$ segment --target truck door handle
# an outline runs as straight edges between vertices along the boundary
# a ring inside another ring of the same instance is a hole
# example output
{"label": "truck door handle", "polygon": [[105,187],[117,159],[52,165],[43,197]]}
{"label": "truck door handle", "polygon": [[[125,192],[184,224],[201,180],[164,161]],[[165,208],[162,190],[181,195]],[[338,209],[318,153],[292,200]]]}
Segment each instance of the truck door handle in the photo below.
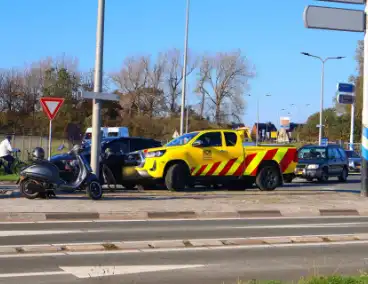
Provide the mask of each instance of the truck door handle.
{"label": "truck door handle", "polygon": [[229,152],[226,150],[220,150],[220,152]]}

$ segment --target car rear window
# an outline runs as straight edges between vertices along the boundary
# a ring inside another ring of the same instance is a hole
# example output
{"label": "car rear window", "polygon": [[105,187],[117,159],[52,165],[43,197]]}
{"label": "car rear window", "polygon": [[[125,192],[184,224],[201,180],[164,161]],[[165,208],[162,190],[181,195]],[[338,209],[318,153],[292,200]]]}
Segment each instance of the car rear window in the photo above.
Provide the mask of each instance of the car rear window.
{"label": "car rear window", "polygon": [[305,147],[307,148],[303,148],[299,149],[298,154],[298,158],[301,159],[322,159],[327,157],[326,148],[324,147]]}

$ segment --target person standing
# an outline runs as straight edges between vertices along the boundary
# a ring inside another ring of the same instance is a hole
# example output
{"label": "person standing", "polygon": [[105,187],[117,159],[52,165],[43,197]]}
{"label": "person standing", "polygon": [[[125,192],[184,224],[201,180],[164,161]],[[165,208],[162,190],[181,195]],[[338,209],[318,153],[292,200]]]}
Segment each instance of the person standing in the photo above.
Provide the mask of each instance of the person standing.
{"label": "person standing", "polygon": [[4,164],[5,173],[8,174],[12,174],[11,168],[14,161],[14,158],[11,154],[13,150],[11,144],[12,137],[11,135],[7,135],[4,140],[0,143],[0,158],[4,159],[7,162],[5,166]]}

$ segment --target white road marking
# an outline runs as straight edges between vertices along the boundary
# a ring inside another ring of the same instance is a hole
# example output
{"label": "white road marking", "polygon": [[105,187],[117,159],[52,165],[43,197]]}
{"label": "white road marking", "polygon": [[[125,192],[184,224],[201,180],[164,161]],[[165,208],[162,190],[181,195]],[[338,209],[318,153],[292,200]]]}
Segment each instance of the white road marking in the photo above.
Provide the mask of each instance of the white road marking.
{"label": "white road marking", "polygon": [[0,278],[10,278],[23,277],[27,277],[44,276],[50,276],[59,275],[63,275],[70,274],[64,271],[52,271],[50,272],[39,272],[21,273],[14,273],[0,274]]}
{"label": "white road marking", "polygon": [[166,222],[189,221],[217,221],[230,220],[237,221],[242,220],[246,221],[251,219],[252,220],[297,220],[320,219],[352,219],[350,218],[359,219],[364,219],[368,218],[368,216],[342,216],[326,216],[310,215],[312,216],[296,217],[287,217],[289,216],[281,217],[237,217],[215,218],[202,218],[164,219],[136,219],[128,220],[130,219],[114,220],[102,220],[98,219],[90,220],[74,220],[36,221],[30,221],[14,222],[10,221],[4,222],[0,222],[0,225],[31,224],[57,224],[80,223],[124,223],[145,222],[149,223],[160,222]]}
{"label": "white road marking", "polygon": [[[341,228],[342,227],[351,227],[363,225],[366,226],[368,225],[368,222],[353,222],[349,223],[325,223],[305,224],[300,224],[280,225],[270,225],[248,226],[238,226],[230,227],[232,226],[226,227],[222,228],[235,229],[274,229],[301,228],[318,228],[323,227],[321,228],[328,227],[337,227]],[[220,227],[216,227],[216,229],[218,228]]]}
{"label": "white road marking", "polygon": [[[253,225],[239,226],[218,226],[215,228],[206,228],[208,229],[217,230],[240,229],[247,229],[251,230],[256,229],[291,229],[306,228],[310,228],[343,227],[354,227],[367,226],[368,222],[347,222],[345,223],[342,222],[338,223],[327,223],[305,224],[299,224],[277,225],[267,225],[269,224],[252,226]],[[122,229],[107,229],[98,229],[94,230],[90,229],[81,230],[18,230],[0,231],[0,237],[22,236],[41,235],[53,235],[70,234],[93,233],[101,233],[124,232],[128,230]],[[146,228],[138,228],[136,229],[127,229],[130,230],[146,230]],[[194,227],[195,230],[202,229],[199,227]],[[69,243],[65,245],[70,245],[75,243]],[[169,231],[174,229],[167,228]]]}
{"label": "white road marking", "polygon": [[12,230],[8,231],[0,231],[0,237],[20,236],[41,235],[45,235],[64,234],[68,234],[89,233],[95,233],[106,232],[103,230]]}
{"label": "white road marking", "polygon": [[70,274],[72,274],[78,278],[88,278],[109,276],[131,274],[149,272],[154,272],[172,270],[194,268],[202,267],[205,265],[132,265],[130,266],[91,266],[69,267],[58,267],[61,269]]}

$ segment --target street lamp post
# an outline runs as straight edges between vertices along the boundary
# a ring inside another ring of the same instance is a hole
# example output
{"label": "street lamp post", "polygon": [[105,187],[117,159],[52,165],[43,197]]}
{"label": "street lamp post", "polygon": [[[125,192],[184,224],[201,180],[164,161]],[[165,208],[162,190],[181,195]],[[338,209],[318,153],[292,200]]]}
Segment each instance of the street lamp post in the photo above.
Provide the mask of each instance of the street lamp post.
{"label": "street lamp post", "polygon": [[324,77],[325,63],[329,60],[337,60],[345,58],[345,57],[340,56],[336,57],[330,57],[324,58],[324,59],[318,56],[313,55],[309,53],[303,52],[301,52],[301,54],[307,56],[315,58],[320,60],[322,64],[321,83],[321,90],[320,109],[319,129],[319,144],[320,146],[322,141],[323,125],[323,114],[324,96]]}
{"label": "street lamp post", "polygon": [[[102,92],[103,56],[104,34],[104,22],[105,4],[105,0],[98,0],[98,16],[97,20],[96,43],[95,68],[94,77],[94,92]],[[101,133],[101,101],[95,98],[93,101],[92,130],[91,153],[91,166],[95,174],[99,177],[99,157],[100,153]]]}
{"label": "street lamp post", "polygon": [[182,88],[181,111],[180,126],[180,135],[183,135],[184,131],[185,117],[185,109],[186,98],[185,100],[186,94],[186,86],[187,66],[187,57],[188,41],[189,21],[189,16],[190,0],[187,0],[186,15],[186,19],[185,38],[184,53],[183,66],[182,77],[183,75]]}
{"label": "street lamp post", "polygon": [[[259,138],[259,100],[260,96],[257,96],[257,114],[256,131],[256,146],[258,146]],[[267,97],[268,97],[272,96],[269,94],[264,95]],[[245,95],[248,96],[252,96],[249,94]]]}

